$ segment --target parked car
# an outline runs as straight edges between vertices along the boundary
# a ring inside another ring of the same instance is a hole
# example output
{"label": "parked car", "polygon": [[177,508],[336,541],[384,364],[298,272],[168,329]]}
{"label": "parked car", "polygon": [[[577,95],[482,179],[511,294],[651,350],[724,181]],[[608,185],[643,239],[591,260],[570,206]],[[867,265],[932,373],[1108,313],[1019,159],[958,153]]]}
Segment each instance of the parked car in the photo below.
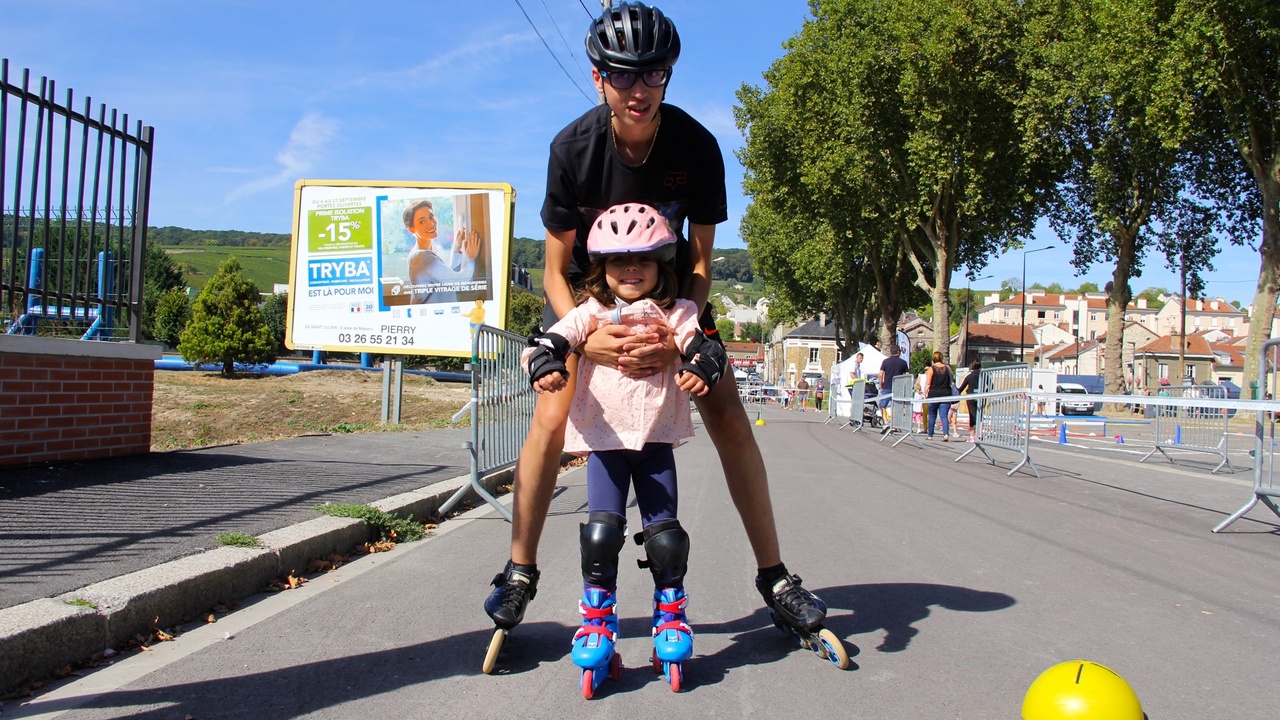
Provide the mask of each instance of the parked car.
{"label": "parked car", "polygon": [[[1060,412],[1064,415],[1072,414],[1085,415],[1092,415],[1094,411],[1094,402],[1085,399],[1079,401],[1073,400],[1060,401]],[[1089,393],[1082,385],[1075,383],[1058,383],[1056,392],[1060,394],[1066,394],[1079,395],[1087,397]]]}

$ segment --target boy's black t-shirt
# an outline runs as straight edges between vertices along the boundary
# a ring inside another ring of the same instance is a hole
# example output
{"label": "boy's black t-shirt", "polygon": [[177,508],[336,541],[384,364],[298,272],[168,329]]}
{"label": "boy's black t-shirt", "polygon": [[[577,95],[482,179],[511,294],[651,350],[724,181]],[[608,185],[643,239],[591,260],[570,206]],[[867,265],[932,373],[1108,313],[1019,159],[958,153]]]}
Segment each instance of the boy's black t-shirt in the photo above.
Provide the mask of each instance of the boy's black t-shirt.
{"label": "boy's black t-shirt", "polygon": [[676,272],[681,281],[682,296],[691,273],[690,247],[685,234],[685,221],[713,226],[728,219],[724,163],[716,138],[682,109],[663,103],[660,109],[661,123],[648,158],[640,167],[624,164],[614,147],[610,124],[611,114],[607,105],[596,106],[565,127],[551,142],[546,195],[540,216],[546,229],[557,232],[576,231],[569,280],[576,285],[591,264],[585,245],[591,222],[610,206],[626,202],[640,202],[657,208],[669,221],[678,238]]}

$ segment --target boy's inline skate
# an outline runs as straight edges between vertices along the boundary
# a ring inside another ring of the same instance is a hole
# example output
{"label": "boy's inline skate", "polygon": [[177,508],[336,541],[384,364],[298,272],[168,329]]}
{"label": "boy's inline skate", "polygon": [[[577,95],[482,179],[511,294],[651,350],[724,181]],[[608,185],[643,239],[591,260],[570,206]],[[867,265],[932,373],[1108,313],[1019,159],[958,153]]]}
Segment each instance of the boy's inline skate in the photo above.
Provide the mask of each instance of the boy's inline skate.
{"label": "boy's inline skate", "polygon": [[849,657],[842,641],[832,632],[821,625],[827,610],[824,602],[802,587],[800,577],[793,574],[784,574],[773,582],[756,577],[756,585],[769,609],[772,621],[781,632],[790,636],[802,647],[811,650],[840,669],[848,669]]}
{"label": "boy's inline skate", "polygon": [[614,649],[617,641],[618,625],[615,603],[615,592],[593,586],[587,586],[579,605],[579,611],[583,618],[583,624],[574,635],[571,657],[574,664],[582,669],[580,684],[583,697],[591,700],[595,691],[607,677],[614,679],[621,677],[622,661]]}
{"label": "boy's inline skate", "polygon": [[491,584],[496,587],[485,600],[485,610],[497,626],[491,639],[481,670],[487,674],[492,673],[503,644],[513,628],[522,621],[529,602],[536,596],[538,581],[540,574],[535,568],[514,566],[509,560],[504,571],[496,575]]}
{"label": "boy's inline skate", "polygon": [[683,682],[683,663],[693,656],[693,632],[687,622],[685,611],[688,600],[683,588],[662,588],[655,590],[654,599],[653,630],[654,649],[651,660],[655,673],[663,673],[673,692],[680,692]]}

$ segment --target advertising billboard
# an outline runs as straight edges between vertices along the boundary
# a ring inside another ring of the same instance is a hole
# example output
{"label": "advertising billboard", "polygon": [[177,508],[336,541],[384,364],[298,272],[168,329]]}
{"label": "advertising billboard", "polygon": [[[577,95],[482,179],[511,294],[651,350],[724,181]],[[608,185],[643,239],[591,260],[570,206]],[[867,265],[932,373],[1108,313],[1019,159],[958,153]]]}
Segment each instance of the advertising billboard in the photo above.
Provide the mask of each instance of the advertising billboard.
{"label": "advertising billboard", "polygon": [[295,195],[286,343],[291,349],[328,351],[470,356],[472,329],[482,323],[503,329],[510,290],[509,274],[514,190],[507,184],[300,180],[295,184]]}

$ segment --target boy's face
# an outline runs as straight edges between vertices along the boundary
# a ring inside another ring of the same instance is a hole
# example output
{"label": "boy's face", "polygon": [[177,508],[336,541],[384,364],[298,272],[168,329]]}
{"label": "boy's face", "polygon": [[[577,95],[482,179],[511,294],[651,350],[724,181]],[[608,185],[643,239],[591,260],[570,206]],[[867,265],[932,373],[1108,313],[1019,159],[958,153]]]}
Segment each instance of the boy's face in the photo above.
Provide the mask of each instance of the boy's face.
{"label": "boy's face", "polygon": [[631,87],[621,90],[614,88],[604,77],[598,69],[592,67],[592,75],[597,91],[602,93],[614,116],[623,124],[641,126],[651,123],[657,115],[659,106],[665,95],[666,86],[650,87],[643,81],[638,78]]}

